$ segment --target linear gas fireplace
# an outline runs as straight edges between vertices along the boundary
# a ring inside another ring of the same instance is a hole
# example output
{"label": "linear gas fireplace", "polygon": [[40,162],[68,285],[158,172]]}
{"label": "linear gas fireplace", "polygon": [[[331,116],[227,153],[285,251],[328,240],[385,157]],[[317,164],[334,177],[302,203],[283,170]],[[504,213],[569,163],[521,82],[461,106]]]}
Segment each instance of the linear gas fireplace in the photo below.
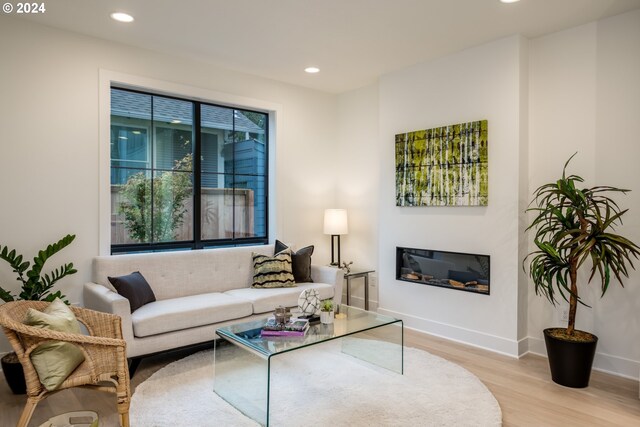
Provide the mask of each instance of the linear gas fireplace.
{"label": "linear gas fireplace", "polygon": [[434,250],[396,247],[396,279],[421,284],[448,288],[489,295],[490,291],[490,257],[487,255],[440,251]]}

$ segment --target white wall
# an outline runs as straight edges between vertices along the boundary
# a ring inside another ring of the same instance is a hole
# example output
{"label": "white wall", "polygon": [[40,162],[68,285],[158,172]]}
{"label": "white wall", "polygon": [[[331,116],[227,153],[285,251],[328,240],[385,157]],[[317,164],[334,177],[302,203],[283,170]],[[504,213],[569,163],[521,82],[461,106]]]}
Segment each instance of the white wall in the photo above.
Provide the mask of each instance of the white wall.
{"label": "white wall", "polygon": [[[378,83],[339,95],[338,99],[339,131],[339,142],[335,155],[339,162],[339,166],[335,172],[337,176],[337,206],[348,210],[349,234],[341,237],[342,243],[342,261],[353,261],[354,268],[377,269],[378,261],[378,204],[380,176],[378,146]],[[352,284],[352,304],[363,307],[364,285],[362,279],[353,279]],[[370,309],[377,308],[377,274],[371,274],[370,279]]]}
{"label": "white wall", "polygon": [[[73,261],[80,272],[59,283],[72,302],[82,302],[82,285],[91,277],[91,258],[98,254],[99,131],[98,92],[99,70],[104,69],[276,103],[282,105],[282,118],[277,145],[277,230],[272,230],[272,236],[300,245],[316,244],[315,262],[328,263],[329,242],[322,233],[322,210],[335,203],[335,181],[327,168],[333,163],[337,136],[337,100],[336,96],[214,67],[208,64],[165,55],[42,26],[28,21],[1,15],[0,21],[0,244],[12,246],[29,257],[37,250],[67,233],[77,233],[76,241],[50,262],[49,268],[66,261]],[[0,266],[0,284],[11,289],[17,289],[17,281],[4,261]],[[0,353],[7,348],[7,342],[0,340]]]}
{"label": "white wall", "polygon": [[[634,190],[626,196],[616,198],[623,207],[631,209],[618,232],[640,243],[640,170],[638,166],[640,147],[637,128],[640,115],[640,11],[635,11],[533,40],[531,44],[530,81],[530,190],[560,176],[564,162],[574,152],[579,152],[570,165],[570,171],[584,177],[587,185],[611,185]],[[577,327],[594,333],[600,337],[594,367],[637,379],[640,366],[640,315],[640,273],[633,270],[623,289],[615,279],[604,297],[600,299],[599,282],[595,281],[580,289],[584,302],[594,308],[578,307]],[[530,292],[529,319],[529,347],[533,352],[545,353],[541,332],[543,328],[561,324],[558,314],[544,299]],[[583,270],[579,276],[584,285],[589,276]]]}
{"label": "white wall", "polygon": [[[616,199],[625,207],[631,209],[618,231],[640,245],[640,169],[637,164],[640,159],[640,140],[637,123],[640,118],[640,10],[630,13],[598,22],[597,52],[596,123],[596,139],[594,173],[595,184],[611,185],[633,190],[628,195]],[[594,298],[594,311],[589,313],[595,320],[594,332],[599,336],[598,353],[595,364],[600,369],[623,373],[637,380],[640,367],[640,331],[640,271],[632,271],[630,278],[624,281],[625,289],[614,283],[603,299]],[[640,260],[635,267],[640,269]]]}
{"label": "white wall", "polygon": [[[595,136],[595,94],[596,22],[569,30],[533,40],[530,45],[530,107],[530,195],[539,186],[560,176],[564,163],[575,152],[580,151],[572,162],[572,170],[586,178],[588,184],[593,182]],[[568,304],[562,303],[556,310],[542,297],[537,297],[533,291],[529,293],[529,335],[537,338],[529,342],[530,351],[547,354],[541,337],[543,328],[560,324],[561,312]],[[580,309],[578,315],[578,328],[592,331],[593,323],[586,324],[587,318],[583,317],[584,309]],[[529,214],[527,223],[533,218]]]}
{"label": "white wall", "polygon": [[[513,36],[380,77],[379,103],[380,135],[378,148],[381,179],[378,206],[379,222],[379,303],[382,311],[403,318],[408,326],[512,355],[518,355],[518,229],[520,161],[521,93],[521,69],[526,58],[521,52],[527,46],[523,39]],[[395,207],[394,134],[483,119],[489,120],[489,203],[487,207]],[[489,296],[404,282],[395,280],[395,246],[486,254],[491,255],[491,284]]]}
{"label": "white wall", "polygon": [[[519,91],[519,99],[520,103],[519,112],[519,165],[518,188],[518,261],[523,260],[529,251],[529,239],[525,232],[528,225],[528,217],[525,213],[529,202],[529,157],[530,153],[529,140],[529,127],[530,123],[529,116],[530,95],[529,80],[529,42],[523,39],[520,46]],[[530,286],[527,274],[522,268],[518,268],[518,309],[517,328],[518,354],[522,355],[527,351],[528,321],[528,296],[530,292]]]}

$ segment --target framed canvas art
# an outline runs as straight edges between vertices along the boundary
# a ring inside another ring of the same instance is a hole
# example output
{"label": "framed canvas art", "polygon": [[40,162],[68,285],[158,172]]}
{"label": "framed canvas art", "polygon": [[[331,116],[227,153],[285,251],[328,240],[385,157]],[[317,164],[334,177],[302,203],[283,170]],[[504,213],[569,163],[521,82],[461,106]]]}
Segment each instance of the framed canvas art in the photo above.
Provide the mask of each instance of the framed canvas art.
{"label": "framed canvas art", "polygon": [[395,138],[396,188],[396,206],[488,206],[488,120],[482,120],[399,134]]}

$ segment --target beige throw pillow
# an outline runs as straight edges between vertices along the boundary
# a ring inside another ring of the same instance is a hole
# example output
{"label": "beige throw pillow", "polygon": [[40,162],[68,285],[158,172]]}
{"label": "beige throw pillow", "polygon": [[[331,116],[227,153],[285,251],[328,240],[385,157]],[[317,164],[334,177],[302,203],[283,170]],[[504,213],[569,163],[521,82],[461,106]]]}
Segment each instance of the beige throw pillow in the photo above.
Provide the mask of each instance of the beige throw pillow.
{"label": "beige throw pillow", "polygon": [[[38,346],[31,354],[31,360],[37,372],[40,381],[48,391],[52,391],[58,388],[64,381],[85,359],[83,352],[76,345],[66,342],[51,342]],[[55,299],[43,312],[32,309],[28,309],[24,323],[34,327],[61,332],[80,334],[80,327],[74,314],[68,306],[59,299]]]}
{"label": "beige throw pillow", "polygon": [[252,253],[253,260],[254,272],[252,288],[267,288],[294,287],[296,286],[292,270],[291,252],[290,248],[272,257],[256,253]]}

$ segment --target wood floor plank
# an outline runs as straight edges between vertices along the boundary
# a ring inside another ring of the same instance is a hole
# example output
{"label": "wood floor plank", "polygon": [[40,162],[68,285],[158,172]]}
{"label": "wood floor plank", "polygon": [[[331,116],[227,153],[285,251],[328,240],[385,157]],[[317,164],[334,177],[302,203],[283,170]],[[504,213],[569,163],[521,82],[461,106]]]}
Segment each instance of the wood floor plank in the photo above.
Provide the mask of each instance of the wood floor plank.
{"label": "wood floor plank", "polygon": [[[537,355],[528,355],[517,359],[410,330],[405,328],[405,345],[422,349],[464,367],[477,376],[496,397],[501,407],[505,426],[560,426],[564,427],[579,426],[640,426],[640,401],[638,397],[638,382],[594,371],[589,388],[572,389],[559,386],[551,381],[547,360]],[[102,425],[107,427],[116,426],[118,420],[114,395],[85,389],[75,389],[61,392],[42,402],[36,409],[31,425],[37,426],[53,415],[72,410],[94,410],[100,414]],[[0,427],[14,427],[17,421],[25,401],[24,396],[13,396],[4,381],[0,381]],[[132,390],[159,369],[189,354],[194,350],[184,350],[144,359],[132,381]]]}

